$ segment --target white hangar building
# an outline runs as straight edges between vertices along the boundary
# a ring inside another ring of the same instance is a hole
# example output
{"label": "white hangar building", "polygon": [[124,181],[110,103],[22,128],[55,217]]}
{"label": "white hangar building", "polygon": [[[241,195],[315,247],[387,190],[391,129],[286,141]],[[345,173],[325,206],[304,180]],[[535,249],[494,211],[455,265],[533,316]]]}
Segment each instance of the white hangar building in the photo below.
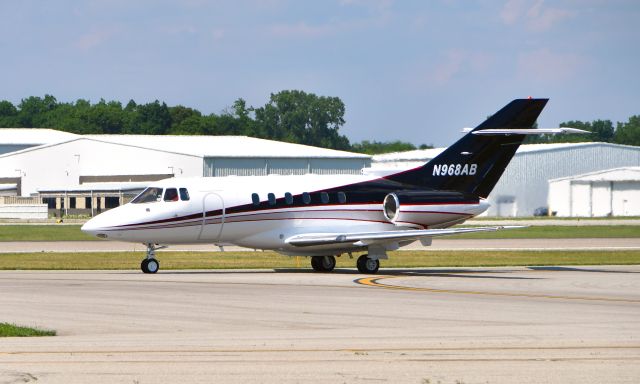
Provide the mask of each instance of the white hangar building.
{"label": "white hangar building", "polygon": [[640,167],[624,167],[555,179],[549,181],[549,209],[557,213],[557,216],[599,217],[614,216],[640,216]]}
{"label": "white hangar building", "polygon": [[[640,167],[640,147],[603,143],[568,143],[566,144],[543,144],[521,145],[496,186],[487,199],[491,206],[485,215],[492,216],[531,216],[537,208],[547,208],[548,204],[549,180],[624,167]],[[386,169],[415,167],[437,156],[445,148],[437,148],[379,155],[373,157],[372,167]],[[557,205],[551,208],[560,214]]]}
{"label": "white hangar building", "polygon": [[134,135],[77,135],[42,129],[0,129],[0,147],[8,151],[0,154],[0,196],[41,196],[51,209],[80,210],[111,208],[125,202],[150,182],[170,177],[207,177],[282,174],[360,174],[362,169],[370,166],[371,157],[367,155],[241,136],[156,136]]}

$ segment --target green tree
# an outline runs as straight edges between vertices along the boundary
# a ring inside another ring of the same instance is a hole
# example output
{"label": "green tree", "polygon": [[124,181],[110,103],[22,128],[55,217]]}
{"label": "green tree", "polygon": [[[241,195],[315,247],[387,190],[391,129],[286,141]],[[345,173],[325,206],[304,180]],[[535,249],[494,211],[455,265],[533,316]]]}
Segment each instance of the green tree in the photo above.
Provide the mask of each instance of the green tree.
{"label": "green tree", "polygon": [[640,115],[634,115],[629,118],[627,123],[618,122],[614,137],[614,142],[621,144],[640,146]]}
{"label": "green tree", "polygon": [[345,107],[343,102],[338,97],[326,97],[295,90],[285,90],[271,96],[269,102],[263,107],[254,109],[256,122],[258,126],[258,132],[265,137],[271,139],[335,149],[350,149],[349,140],[344,136],[339,134],[339,128],[345,123],[344,118]]}
{"label": "green tree", "polygon": [[171,118],[171,127],[168,133],[176,135],[204,135],[204,130],[202,124],[202,114],[197,110],[179,105],[174,107],[169,107],[169,110]]}
{"label": "green tree", "polygon": [[133,120],[133,124],[129,127],[134,131],[132,133],[152,135],[163,135],[168,133],[171,127],[171,114],[166,104],[155,100],[154,102],[142,105],[138,105],[136,108],[136,115]]}
{"label": "green tree", "polygon": [[[351,146],[351,150],[355,152],[363,153],[372,155],[386,153],[408,151],[418,149],[413,144],[407,142],[397,141],[384,142],[363,140],[361,143],[355,143]],[[432,147],[425,144],[421,144],[419,149],[427,149]]]}
{"label": "green tree", "polygon": [[19,109],[18,120],[22,127],[46,127],[52,122],[48,122],[46,118],[47,113],[53,111],[57,106],[57,100],[52,95],[47,95],[43,98],[32,96],[21,100],[21,102],[18,106]]}
{"label": "green tree", "polygon": [[18,109],[10,102],[3,99],[0,103],[0,127],[6,127],[4,128],[13,127],[19,127],[20,125],[18,118]]}

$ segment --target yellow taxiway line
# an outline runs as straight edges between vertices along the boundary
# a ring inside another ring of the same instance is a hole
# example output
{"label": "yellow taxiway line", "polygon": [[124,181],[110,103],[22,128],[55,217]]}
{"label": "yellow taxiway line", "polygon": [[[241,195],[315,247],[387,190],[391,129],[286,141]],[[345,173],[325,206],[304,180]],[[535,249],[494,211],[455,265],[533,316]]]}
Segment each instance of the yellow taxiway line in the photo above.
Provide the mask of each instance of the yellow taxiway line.
{"label": "yellow taxiway line", "polygon": [[549,295],[545,294],[535,294],[512,292],[498,292],[470,290],[443,289],[423,287],[414,287],[390,284],[381,282],[383,280],[399,278],[396,276],[375,276],[371,277],[361,278],[354,280],[356,284],[373,287],[396,290],[438,293],[475,295],[520,297],[531,298],[553,299],[574,300],[597,301],[615,302],[636,303],[640,303],[640,300],[634,299],[617,298],[590,296]]}

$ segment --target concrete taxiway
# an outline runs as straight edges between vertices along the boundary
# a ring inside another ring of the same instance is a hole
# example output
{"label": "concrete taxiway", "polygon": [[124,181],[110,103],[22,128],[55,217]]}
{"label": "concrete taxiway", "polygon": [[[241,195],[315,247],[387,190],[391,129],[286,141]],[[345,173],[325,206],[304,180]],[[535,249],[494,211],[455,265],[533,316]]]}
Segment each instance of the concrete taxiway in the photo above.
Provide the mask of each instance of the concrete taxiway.
{"label": "concrete taxiway", "polygon": [[346,269],[329,274],[294,271],[164,271],[152,276],[133,271],[4,271],[0,272],[0,321],[57,329],[58,337],[0,339],[0,383],[28,382],[51,383],[245,383],[249,382],[272,383],[469,383],[639,383],[640,377],[640,266],[592,267],[469,268],[385,270],[383,275],[365,276]]}

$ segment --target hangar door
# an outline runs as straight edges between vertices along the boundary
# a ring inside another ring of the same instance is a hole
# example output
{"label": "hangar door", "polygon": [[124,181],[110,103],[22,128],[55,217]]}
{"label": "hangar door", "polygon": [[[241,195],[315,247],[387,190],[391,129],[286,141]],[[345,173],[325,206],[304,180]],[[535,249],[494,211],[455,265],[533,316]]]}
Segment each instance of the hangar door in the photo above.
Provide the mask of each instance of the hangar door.
{"label": "hangar door", "polygon": [[571,202],[570,200],[571,208],[571,216],[578,217],[591,217],[591,186],[589,182],[572,182],[571,185]]}
{"label": "hangar door", "polygon": [[591,216],[598,217],[603,217],[611,215],[612,211],[611,202],[611,182],[605,181],[601,181],[597,182],[593,182],[591,185],[591,200],[592,204],[591,209]]}
{"label": "hangar door", "polygon": [[614,216],[636,216],[640,215],[640,182],[634,181],[630,181],[628,182],[614,182],[612,186],[612,210]]}

